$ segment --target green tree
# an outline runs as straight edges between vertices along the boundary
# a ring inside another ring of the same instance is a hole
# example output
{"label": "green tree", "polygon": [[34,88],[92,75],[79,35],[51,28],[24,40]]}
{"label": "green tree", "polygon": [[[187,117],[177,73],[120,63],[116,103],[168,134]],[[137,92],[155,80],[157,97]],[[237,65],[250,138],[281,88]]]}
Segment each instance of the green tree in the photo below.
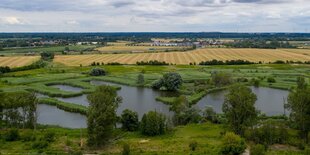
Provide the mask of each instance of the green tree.
{"label": "green tree", "polygon": [[113,88],[109,86],[102,85],[97,88],[94,92],[88,95],[88,99],[90,103],[90,105],[88,111],[87,119],[88,145],[91,146],[101,146],[105,144],[111,136],[113,131],[114,130],[117,119],[116,111],[118,107],[121,102],[121,98],[117,96],[116,90]]}
{"label": "green tree", "polygon": [[297,81],[298,88],[294,91],[291,91],[289,95],[287,100],[288,102],[286,107],[291,111],[290,115],[290,119],[296,124],[301,133],[301,136],[307,143],[308,139],[308,133],[310,129],[310,89],[306,87],[305,79],[299,78]]}
{"label": "green tree", "polygon": [[54,59],[54,53],[52,52],[42,52],[41,55],[41,59],[44,60],[50,60]]}
{"label": "green tree", "polygon": [[162,77],[161,79],[156,81],[152,84],[152,88],[157,89],[162,89],[170,91],[174,91],[178,89],[179,89],[183,82],[182,78],[179,73],[169,72],[171,73],[167,73],[163,75],[163,79]]}
{"label": "green tree", "polygon": [[229,92],[225,97],[225,100],[222,109],[227,119],[228,123],[230,127],[236,134],[243,135],[244,131],[245,128],[251,126],[257,118],[257,112],[254,105],[257,99],[256,94],[252,93],[251,89],[243,85],[238,84],[230,87]]}
{"label": "green tree", "polygon": [[232,83],[232,79],[230,74],[221,72],[220,73],[214,72],[211,76],[213,84],[218,87],[219,87],[231,84]]}
{"label": "green tree", "polygon": [[142,134],[149,136],[153,136],[160,135],[165,133],[167,129],[166,130],[167,126],[166,117],[162,114],[155,111],[151,111],[146,114],[143,115],[141,122],[140,131],[141,129]]}
{"label": "green tree", "polygon": [[143,86],[145,81],[144,78],[144,76],[141,72],[138,76],[137,83],[138,85]]}
{"label": "green tree", "polygon": [[122,113],[121,118],[122,128],[127,131],[135,131],[137,130],[139,126],[138,113],[136,112],[134,112],[128,109],[125,109]]}

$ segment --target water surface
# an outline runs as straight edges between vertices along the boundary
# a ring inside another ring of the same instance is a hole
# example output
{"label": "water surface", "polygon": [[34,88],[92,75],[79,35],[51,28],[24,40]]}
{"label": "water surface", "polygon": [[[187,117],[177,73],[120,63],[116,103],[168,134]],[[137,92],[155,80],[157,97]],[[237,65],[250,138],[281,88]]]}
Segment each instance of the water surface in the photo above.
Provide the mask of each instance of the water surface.
{"label": "water surface", "polygon": [[[284,90],[276,89],[261,87],[250,87],[253,93],[257,94],[257,100],[255,104],[256,108],[260,110],[263,114],[264,113],[269,116],[275,115],[279,115],[284,114],[284,102],[286,99],[289,93],[289,91]],[[208,94],[199,101],[195,106],[196,107],[203,110],[206,106],[210,106],[218,113],[222,113],[222,106],[224,101],[225,95],[228,91],[226,89],[225,91],[213,92],[215,93]],[[285,114],[289,114],[286,110]]]}
{"label": "water surface", "polygon": [[70,86],[68,85],[50,85],[50,87],[58,88],[59,89],[65,91],[76,92],[80,92],[84,89],[77,87]]}

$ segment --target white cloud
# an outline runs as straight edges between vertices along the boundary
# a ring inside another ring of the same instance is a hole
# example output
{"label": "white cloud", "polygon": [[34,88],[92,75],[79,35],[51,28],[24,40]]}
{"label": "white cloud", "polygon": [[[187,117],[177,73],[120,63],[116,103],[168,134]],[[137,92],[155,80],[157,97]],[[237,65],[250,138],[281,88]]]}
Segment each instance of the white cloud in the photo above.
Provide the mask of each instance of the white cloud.
{"label": "white cloud", "polygon": [[20,25],[25,24],[23,23],[25,22],[20,19],[16,17],[4,17],[0,18],[0,20],[3,22],[1,23],[12,25]]}
{"label": "white cloud", "polygon": [[281,31],[291,32],[292,31],[303,31],[309,27],[310,19],[310,0],[210,0],[145,0],[141,1],[137,0],[77,0],[73,1],[59,0],[50,1],[46,0],[33,0],[25,2],[24,0],[2,0],[0,4],[0,32],[21,31],[38,31],[42,32],[51,31],[64,31],[68,32],[75,31],[94,31],[99,32],[114,31],[112,32],[120,31],[124,32],[129,31],[225,31],[249,31],[253,32],[272,31],[276,32]]}

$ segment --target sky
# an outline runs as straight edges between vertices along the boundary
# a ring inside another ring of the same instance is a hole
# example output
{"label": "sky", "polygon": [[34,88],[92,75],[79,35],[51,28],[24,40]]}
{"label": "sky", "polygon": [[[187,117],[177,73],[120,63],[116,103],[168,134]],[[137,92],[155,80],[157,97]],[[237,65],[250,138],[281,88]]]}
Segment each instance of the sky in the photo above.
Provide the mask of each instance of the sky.
{"label": "sky", "polygon": [[305,32],[310,33],[310,0],[0,0],[0,32]]}

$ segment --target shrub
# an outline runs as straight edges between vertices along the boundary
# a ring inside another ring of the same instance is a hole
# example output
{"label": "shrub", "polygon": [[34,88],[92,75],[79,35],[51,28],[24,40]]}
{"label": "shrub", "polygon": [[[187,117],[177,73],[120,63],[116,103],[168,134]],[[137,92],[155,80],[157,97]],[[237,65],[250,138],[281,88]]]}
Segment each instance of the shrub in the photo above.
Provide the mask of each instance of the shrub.
{"label": "shrub", "polygon": [[138,129],[139,125],[138,115],[137,112],[134,112],[128,109],[127,109],[123,111],[121,117],[122,128],[127,131],[136,131]]}
{"label": "shrub", "polygon": [[90,73],[91,76],[105,76],[106,75],[106,71],[104,69],[100,68],[93,68]]}
{"label": "shrub", "polygon": [[32,144],[32,148],[35,149],[43,149],[48,147],[48,143],[49,142],[45,141],[39,140],[41,141],[36,141]]}
{"label": "shrub", "polygon": [[11,129],[5,133],[4,138],[6,141],[15,141],[19,140],[20,136],[19,131],[18,129]]}
{"label": "shrub", "polygon": [[45,133],[43,137],[44,140],[48,142],[53,142],[55,139],[55,134],[56,133],[49,131]]}
{"label": "shrub", "polygon": [[159,79],[161,80],[157,80],[153,82],[151,87],[155,89],[160,89],[163,85],[164,81],[163,83],[163,79]]}
{"label": "shrub", "polygon": [[239,154],[243,153],[246,148],[246,145],[244,140],[239,136],[231,132],[227,132],[229,133],[226,133],[223,139],[223,142],[221,148],[221,153],[224,154],[228,154],[232,155]]}
{"label": "shrub", "polygon": [[146,114],[143,115],[141,123],[141,129],[140,129],[142,133],[143,134],[148,136],[152,136],[164,134],[166,132],[167,126],[166,117],[162,114],[155,111],[151,111]]}
{"label": "shrub", "polygon": [[191,151],[195,151],[198,145],[199,144],[195,141],[192,141],[189,145],[189,147]]}
{"label": "shrub", "polygon": [[275,83],[277,81],[272,77],[268,77],[267,80],[268,83]]}
{"label": "shrub", "polygon": [[126,144],[123,145],[122,155],[129,155],[130,153],[130,145],[126,143]]}
{"label": "shrub", "polygon": [[251,155],[265,155],[266,150],[265,152],[265,146],[260,144],[258,144],[253,146],[250,148],[250,151]]}
{"label": "shrub", "polygon": [[211,76],[213,84],[218,87],[228,85],[232,83],[232,79],[230,74],[226,73],[221,73],[213,72]]}
{"label": "shrub", "polygon": [[181,111],[177,113],[173,116],[174,122],[175,124],[180,125],[185,125],[191,123],[199,123],[201,121],[200,110],[196,108],[192,107],[191,108],[187,107],[184,107],[186,108]]}
{"label": "shrub", "polygon": [[141,72],[138,76],[137,80],[137,84],[143,86],[144,84],[144,76]]}
{"label": "shrub", "polygon": [[36,137],[32,131],[28,131],[30,132],[26,132],[21,136],[23,137],[21,137],[24,142],[31,141],[35,141],[36,139]]}

